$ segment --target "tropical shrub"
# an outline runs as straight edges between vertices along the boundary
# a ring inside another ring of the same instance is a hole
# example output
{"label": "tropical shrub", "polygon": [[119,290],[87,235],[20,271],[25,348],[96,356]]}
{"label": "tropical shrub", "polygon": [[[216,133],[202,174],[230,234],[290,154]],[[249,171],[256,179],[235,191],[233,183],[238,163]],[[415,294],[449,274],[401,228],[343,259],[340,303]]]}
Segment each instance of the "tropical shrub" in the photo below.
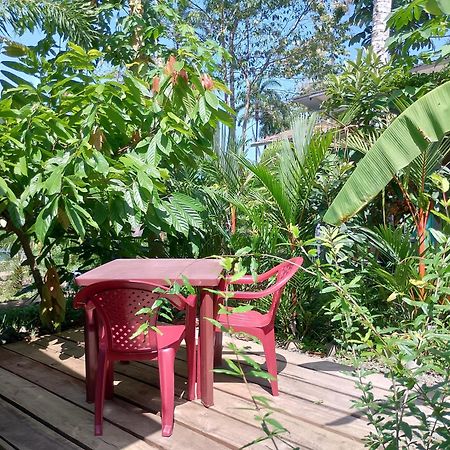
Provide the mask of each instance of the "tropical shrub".
{"label": "tropical shrub", "polygon": [[402,60],[393,59],[385,64],[370,48],[366,50],[359,50],[354,61],[347,61],[342,72],[338,74],[331,74],[326,78],[325,87],[327,98],[323,106],[326,111],[334,116],[338,116],[341,123],[346,126],[350,125],[368,130],[375,129],[383,129],[399,114],[413,102],[441,84],[450,79],[450,69],[447,65],[440,70],[423,73],[412,71],[413,66]]}
{"label": "tropical shrub", "polygon": [[[336,224],[348,220],[370,201],[393,179],[398,183],[417,232],[419,257],[423,255],[426,249],[426,228],[430,212],[433,208],[435,195],[432,194],[437,183],[435,173],[445,161],[450,147],[447,135],[449,131],[448,116],[448,98],[450,94],[450,81],[425,95],[408,108],[387,128],[360,162],[324,216],[325,221]],[[425,275],[423,261],[419,266],[420,276]]]}
{"label": "tropical shrub", "polygon": [[[69,50],[52,59],[41,57],[29,50],[17,61],[5,61],[3,89],[0,105],[2,154],[0,158],[2,173],[0,180],[0,213],[7,225],[1,239],[14,235],[11,254],[23,249],[44,308],[56,325],[61,322],[64,309],[59,277],[66,279],[69,266],[87,267],[115,257],[151,253],[153,243],[159,233],[188,235],[202,229],[202,204],[183,193],[171,190],[170,178],[178,164],[195,165],[195,157],[210,151],[215,127],[219,121],[227,122],[229,115],[223,108],[224,104],[214,93],[215,88],[222,89],[222,85],[203,73],[193,58],[180,59],[174,53],[167,60],[139,76],[128,70],[99,75],[96,68],[102,54],[94,48],[87,51],[72,43]],[[56,261],[55,254],[59,254],[64,249],[63,261]],[[47,277],[42,277],[41,268],[47,267]],[[133,231],[142,236],[138,239],[133,237]]]}
{"label": "tropical shrub", "polygon": [[[366,440],[367,446],[372,449],[426,448],[431,449],[444,448],[450,437],[449,401],[450,359],[448,348],[450,337],[449,271],[450,243],[449,236],[439,232],[439,240],[434,252],[425,258],[426,274],[422,279],[409,279],[410,288],[419,287],[425,292],[420,301],[410,294],[410,289],[404,291],[393,291],[385,300],[386,305],[396,302],[401,306],[403,313],[400,320],[381,321],[379,315],[380,308],[372,312],[361,301],[361,288],[367,289],[365,274],[359,271],[351,270],[343,263],[346,259],[346,249],[327,246],[328,257],[326,264],[317,267],[326,287],[321,291],[334,297],[329,306],[333,321],[340,323],[346,347],[353,355],[358,377],[357,387],[361,390],[361,397],[354,405],[364,412],[373,428]],[[390,382],[388,394],[382,398],[375,397],[373,383],[366,378],[369,374],[382,370]],[[378,366],[375,370],[369,370],[367,363]]]}

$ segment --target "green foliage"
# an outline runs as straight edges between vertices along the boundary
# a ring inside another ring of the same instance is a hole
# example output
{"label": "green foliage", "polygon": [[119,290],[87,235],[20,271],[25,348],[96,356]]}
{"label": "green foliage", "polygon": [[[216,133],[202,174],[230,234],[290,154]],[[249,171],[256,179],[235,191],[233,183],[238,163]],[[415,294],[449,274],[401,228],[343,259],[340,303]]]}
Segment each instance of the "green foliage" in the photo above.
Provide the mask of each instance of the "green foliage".
{"label": "green foliage", "polygon": [[447,146],[442,147],[439,143],[448,131],[448,103],[447,99],[450,95],[450,83],[447,82],[424,96],[407,109],[388,127],[361,161],[332,204],[324,217],[325,221],[336,224],[347,220],[369,202],[404,168],[413,163],[411,170],[420,176],[419,182],[418,191],[422,192],[426,178],[430,176],[436,169],[436,165],[442,161],[447,151]]}
{"label": "green foliage", "polygon": [[295,226],[301,229],[310,227],[310,213],[309,206],[317,175],[330,147],[332,137],[331,133],[320,136],[313,136],[313,132],[317,119],[316,115],[309,117],[305,115],[300,117],[293,122],[293,143],[286,141],[279,144],[272,157],[264,158],[258,165],[243,159],[241,161],[261,184],[263,188],[261,195],[270,201],[267,211],[269,217],[278,223],[289,238],[294,239],[292,227]]}
{"label": "green foliage", "polygon": [[[373,429],[367,437],[366,444],[370,449],[442,448],[449,438],[448,402],[450,370],[448,344],[450,338],[448,268],[450,242],[448,234],[432,231],[439,237],[439,241],[425,259],[426,275],[420,280],[416,279],[418,273],[411,270],[409,279],[402,279],[401,269],[408,270],[414,249],[409,241],[409,235],[399,230],[364,230],[364,234],[369,238],[368,243],[356,234],[361,232],[357,228],[343,232],[336,228],[325,228],[320,233],[321,256],[308,271],[321,277],[323,285],[320,295],[329,297],[328,313],[336,326],[335,333],[341,346],[352,354],[358,377],[357,387],[361,390],[361,397],[354,405],[365,413]],[[390,383],[388,395],[379,398],[371,381],[365,377],[370,374],[384,372]],[[370,251],[365,255],[357,254],[359,245],[367,247],[368,244],[378,249],[379,253]],[[394,283],[385,282],[382,291],[376,291],[373,281],[381,284],[390,272]],[[380,277],[378,272],[382,267],[385,274]],[[366,369],[375,365],[376,370]]]}
{"label": "green foliage", "polygon": [[346,320],[346,330],[353,329],[351,341],[360,359],[374,359],[383,365],[391,384],[388,395],[381,399],[375,397],[372,384],[363,378],[371,372],[363,368],[359,370],[360,381],[356,384],[362,392],[360,400],[356,402],[356,406],[366,411],[369,421],[374,428],[367,438],[367,446],[372,449],[381,448],[399,449],[414,446],[421,448],[440,449],[449,439],[449,397],[450,363],[448,345],[450,337],[449,318],[450,306],[448,300],[448,276],[449,242],[447,238],[431,256],[426,259],[427,274],[420,284],[426,294],[422,301],[413,300],[407,293],[396,292],[390,298],[399,297],[404,306],[410,312],[399,327],[376,326],[371,317],[358,303],[352,292],[359,282],[356,277],[349,283],[342,284],[338,282],[335,290],[342,320]]}
{"label": "green foliage", "polygon": [[[204,207],[199,201],[173,189],[172,179],[179,165],[196,168],[196,159],[211,151],[216,124],[230,122],[229,107],[215,95],[216,89],[226,89],[202,70],[212,65],[208,51],[202,54],[202,46],[186,28],[185,34],[190,36],[190,45],[172,50],[158,42],[155,48],[168,57],[152,65],[140,63],[131,70],[117,68],[108,73],[98,71],[98,61],[107,56],[95,49],[86,50],[70,42],[68,50],[50,60],[29,50],[17,60],[4,62],[0,116],[1,143],[0,214],[6,222],[6,232],[2,232],[0,239],[16,236],[11,248],[12,255],[23,248],[38,291],[43,297],[45,289],[40,270],[58,265],[62,281],[68,278],[67,268],[74,265],[88,267],[118,256],[135,256],[144,252],[151,253],[155,236],[161,233],[187,236],[202,232]],[[64,259],[56,262],[55,255],[63,247]]]}
{"label": "green foliage", "polygon": [[[93,50],[87,52],[73,45],[71,50],[61,55],[53,65],[44,60],[25,59],[25,71],[41,71],[41,82],[34,86],[25,81],[5,92],[2,102],[4,152],[2,156],[3,172],[3,210],[14,226],[21,227],[27,219],[25,209],[38,212],[32,229],[38,240],[45,244],[49,234],[58,225],[62,228],[54,231],[72,230],[81,240],[86,236],[86,227],[97,231],[108,222],[117,233],[127,226],[129,230],[139,222],[145,220],[149,203],[160,210],[162,218],[169,216],[168,224],[178,231],[186,232],[188,226],[200,226],[198,214],[202,206],[179,193],[165,198],[164,182],[170,175],[170,165],[180,161],[187,162],[192,152],[202,154],[218,120],[215,108],[208,109],[210,116],[206,124],[198,112],[187,110],[182,100],[189,97],[197,106],[206,93],[199,82],[193,89],[181,78],[173,83],[169,75],[161,74],[161,87],[159,93],[152,94],[146,81],[128,73],[123,74],[124,83],[118,83],[111,77],[95,76],[93,61],[100,53]],[[24,96],[32,103],[22,104]],[[163,157],[166,161],[165,167],[161,167]]]}
{"label": "green foliage", "polygon": [[404,60],[417,61],[421,60],[428,62],[446,56],[450,53],[450,47],[445,40],[450,24],[450,8],[447,0],[415,0],[407,2],[395,9],[388,21],[388,25],[395,31],[393,35],[388,42],[389,48],[399,55]]}
{"label": "green foliage", "polygon": [[[12,342],[32,336],[39,332],[42,328],[40,317],[40,304],[32,304],[30,305],[25,305],[19,308],[7,307],[0,310],[0,344]],[[83,321],[83,311],[72,309],[72,301],[69,294],[67,303],[65,318],[62,324],[62,329],[66,329],[81,325]],[[47,329],[42,331],[48,332]]]}
{"label": "green foliage", "polygon": [[[349,24],[358,28],[358,32],[354,34],[350,39],[350,44],[360,43],[366,48],[370,45],[372,32],[372,23],[374,4],[374,0],[359,0],[353,3],[353,9],[349,18]],[[392,3],[393,8],[396,8],[402,5],[409,3],[409,0],[393,0]]]}
{"label": "green foliage", "polygon": [[[185,6],[184,15],[206,40],[212,38],[229,53],[230,59],[223,60],[219,67],[220,76],[227,82],[230,92],[226,99],[231,108],[241,112],[242,136],[243,144],[246,145],[250,116],[258,101],[264,103],[264,86],[275,78],[290,78],[301,75],[309,78],[320,79],[324,74],[336,70],[334,65],[344,53],[343,45],[346,29],[341,20],[346,11],[346,7],[342,2],[322,1],[312,1],[306,2],[270,0],[255,2],[242,1],[228,2],[212,0],[199,4],[192,2],[182,2]],[[231,131],[227,144],[236,144],[235,132]]]}
{"label": "green foliage", "polygon": [[[0,29],[2,33],[8,34],[8,26],[21,36],[26,31],[32,32],[38,29],[44,31],[47,36],[47,40],[52,41],[54,34],[58,34],[63,40],[68,40],[85,45],[90,45],[97,36],[95,24],[97,16],[96,9],[91,2],[84,0],[3,0],[0,6]],[[0,41],[7,42],[6,52],[7,56],[19,56],[13,52],[19,47],[5,37],[0,37]],[[44,40],[38,45],[42,48],[50,48],[51,43]]]}
{"label": "green foliage", "polygon": [[450,74],[448,66],[439,71],[428,73],[419,73],[411,71],[412,67],[403,60],[398,62],[394,60],[386,64],[370,49],[366,51],[359,50],[354,61],[347,61],[342,72],[337,75],[329,75],[326,79],[326,91],[328,98],[324,104],[324,108],[331,114],[338,116],[340,122],[346,125],[350,124],[370,130],[372,128],[383,129],[400,113],[413,102],[444,82],[450,79]]}

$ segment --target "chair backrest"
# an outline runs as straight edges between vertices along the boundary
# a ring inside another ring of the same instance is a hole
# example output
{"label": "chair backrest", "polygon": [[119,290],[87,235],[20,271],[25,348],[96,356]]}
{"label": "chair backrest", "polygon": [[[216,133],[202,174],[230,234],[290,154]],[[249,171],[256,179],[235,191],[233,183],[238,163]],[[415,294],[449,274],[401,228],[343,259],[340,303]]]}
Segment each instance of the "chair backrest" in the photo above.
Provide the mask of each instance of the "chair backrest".
{"label": "chair backrest", "polygon": [[[167,290],[167,288],[147,283],[122,281],[108,281],[93,284],[85,288],[77,294],[74,302],[78,307],[84,304],[86,308],[95,308],[99,322],[99,345],[106,345],[108,349],[117,352],[150,351],[157,351],[156,331],[150,327],[156,327],[159,308],[155,303],[158,299],[166,298],[180,310],[184,309],[186,305],[184,297],[180,295],[154,291],[159,287],[158,291]],[[133,334],[147,321],[148,327],[146,331],[133,338]],[[143,308],[151,308],[151,314],[135,314]]]}
{"label": "chair backrest", "polygon": [[273,292],[272,303],[270,308],[267,314],[270,316],[272,323],[274,320],[276,312],[280,303],[283,292],[287,284],[290,280],[296,273],[299,269],[303,262],[303,258],[299,257],[294,257],[280,264],[278,267],[276,278],[276,282],[269,289]]}

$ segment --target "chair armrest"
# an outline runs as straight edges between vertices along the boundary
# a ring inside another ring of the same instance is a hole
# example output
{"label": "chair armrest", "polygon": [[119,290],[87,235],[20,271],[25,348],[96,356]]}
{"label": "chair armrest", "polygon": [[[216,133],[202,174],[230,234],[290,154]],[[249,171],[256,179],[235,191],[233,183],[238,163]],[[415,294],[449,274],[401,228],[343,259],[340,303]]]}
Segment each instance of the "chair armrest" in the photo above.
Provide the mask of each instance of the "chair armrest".
{"label": "chair armrest", "polygon": [[[231,276],[226,277],[226,283],[227,285],[232,284],[254,284],[255,282],[254,278],[253,277],[252,275],[246,275],[241,278],[237,280],[233,281]],[[258,280],[256,281],[257,283],[258,281]]]}
{"label": "chair armrest", "polygon": [[197,295],[193,294],[191,294],[186,297],[185,296],[185,301],[188,307],[195,307],[197,302]]}
{"label": "chair armrest", "polygon": [[259,291],[254,292],[254,291],[249,292],[243,291],[228,291],[229,296],[227,297],[232,300],[236,299],[243,300],[249,300],[249,301],[265,297],[271,294],[273,292],[269,292],[269,288],[265,290]]}
{"label": "chair armrest", "polygon": [[256,275],[256,281],[253,276],[254,275],[246,275],[239,279],[234,281],[231,281],[231,277],[227,277],[226,280],[226,284],[255,284],[263,282],[267,280],[278,273],[280,269],[280,267],[281,263],[268,271],[262,274],[258,275]]}

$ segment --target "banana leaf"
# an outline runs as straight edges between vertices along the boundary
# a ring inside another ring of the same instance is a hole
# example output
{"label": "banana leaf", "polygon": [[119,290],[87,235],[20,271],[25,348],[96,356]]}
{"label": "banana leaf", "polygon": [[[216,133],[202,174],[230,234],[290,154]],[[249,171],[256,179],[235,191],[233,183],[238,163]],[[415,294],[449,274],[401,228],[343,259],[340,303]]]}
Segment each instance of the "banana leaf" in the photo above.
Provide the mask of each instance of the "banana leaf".
{"label": "banana leaf", "polygon": [[441,140],[450,130],[450,82],[446,82],[428,93],[415,102],[396,118],[382,134],[359,163],[329,208],[324,217],[325,222],[332,224],[339,224],[346,221],[353,216],[373,199],[392,179],[397,173],[406,167],[419,156],[427,152],[432,144]]}

